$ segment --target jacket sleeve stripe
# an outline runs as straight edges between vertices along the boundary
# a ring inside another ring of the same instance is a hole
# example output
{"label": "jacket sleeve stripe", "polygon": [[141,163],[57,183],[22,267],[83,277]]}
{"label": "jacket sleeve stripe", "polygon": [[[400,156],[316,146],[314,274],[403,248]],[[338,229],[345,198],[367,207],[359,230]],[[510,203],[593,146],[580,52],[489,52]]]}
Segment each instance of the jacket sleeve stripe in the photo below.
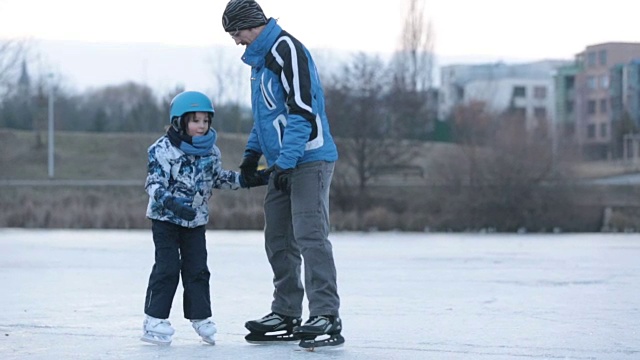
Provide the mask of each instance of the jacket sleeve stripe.
{"label": "jacket sleeve stripe", "polygon": [[[287,36],[282,36],[272,48],[272,53],[277,62],[283,69],[281,76],[283,85],[288,94],[289,99],[293,99],[293,104],[289,100],[290,105],[294,105],[290,110],[291,113],[298,113],[302,115],[311,122],[314,118],[311,102],[311,81],[308,60],[303,49],[297,48],[291,38]],[[291,61],[285,62],[282,56],[291,56]],[[286,44],[286,47],[278,46],[282,43]],[[289,70],[288,66],[292,67]]]}

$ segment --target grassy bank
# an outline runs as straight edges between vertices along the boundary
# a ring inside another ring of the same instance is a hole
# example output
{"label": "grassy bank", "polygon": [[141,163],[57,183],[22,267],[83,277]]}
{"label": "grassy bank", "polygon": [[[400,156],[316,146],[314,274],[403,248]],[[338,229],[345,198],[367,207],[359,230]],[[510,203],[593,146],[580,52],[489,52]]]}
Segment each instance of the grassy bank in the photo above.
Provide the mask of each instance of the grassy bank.
{"label": "grassy bank", "polygon": [[[364,214],[356,214],[352,205],[360,200],[350,188],[340,188],[339,181],[333,184],[331,221],[335,230],[363,230],[446,231],[476,231],[480,229],[493,229],[499,231],[516,231],[524,227],[529,231],[599,231],[603,225],[603,212],[610,207],[609,224],[615,229],[640,228],[637,216],[638,203],[624,201],[624,194],[640,193],[638,189],[569,188],[553,189],[524,183],[511,186],[470,188],[456,182],[438,181],[438,177],[458,163],[450,157],[457,150],[454,144],[430,144],[420,151],[421,156],[416,159],[424,169],[425,176],[406,179],[396,175],[375,183],[370,189]],[[149,228],[149,220],[145,218],[148,197],[143,188],[147,163],[146,149],[162,134],[90,133],[58,132],[55,139],[55,180],[125,180],[138,185],[132,186],[0,186],[0,223],[0,227],[57,228]],[[0,185],[2,180],[44,180],[48,179],[46,136],[31,132],[0,129]],[[233,191],[215,191],[210,203],[211,218],[208,227],[214,229],[262,229],[264,188]],[[237,170],[247,137],[243,134],[219,134],[218,145],[222,152],[223,168]],[[598,174],[605,169],[598,163]]]}
{"label": "grassy bank", "polygon": [[[130,186],[86,187],[66,187],[62,186],[30,187],[21,186],[17,187],[4,187],[0,193],[0,227],[49,228],[108,228],[131,229],[148,228],[151,224],[145,215],[148,197],[143,188]],[[211,217],[208,228],[229,229],[259,229],[263,228],[262,201],[264,190],[260,189],[242,190],[234,191],[217,191],[210,201]]]}
{"label": "grassy bank", "polygon": [[[55,179],[92,180],[131,180],[140,186],[6,186],[0,188],[0,227],[101,228],[145,228],[150,225],[145,216],[148,197],[143,188],[147,164],[147,149],[163,132],[150,134],[57,132],[55,138]],[[38,136],[35,132],[0,129],[0,180],[43,180],[48,178],[48,150],[45,133]],[[263,227],[261,203],[265,192],[260,189],[233,191],[216,191],[211,201],[211,216],[210,227],[230,229],[248,228],[259,229]],[[219,134],[217,145],[222,149],[223,168],[236,170],[243,152],[246,136],[239,134]]]}
{"label": "grassy bank", "polygon": [[[102,180],[113,179],[117,180],[144,179],[146,175],[147,157],[147,149],[156,139],[162,135],[162,131],[155,133],[101,133],[57,132],[54,140],[55,148],[55,179],[98,179]],[[0,179],[48,179],[48,150],[45,133],[38,137],[34,132],[0,129]],[[246,135],[236,134],[220,134],[217,143],[222,152],[223,167],[230,169],[237,169],[237,164],[240,162],[246,139]]]}

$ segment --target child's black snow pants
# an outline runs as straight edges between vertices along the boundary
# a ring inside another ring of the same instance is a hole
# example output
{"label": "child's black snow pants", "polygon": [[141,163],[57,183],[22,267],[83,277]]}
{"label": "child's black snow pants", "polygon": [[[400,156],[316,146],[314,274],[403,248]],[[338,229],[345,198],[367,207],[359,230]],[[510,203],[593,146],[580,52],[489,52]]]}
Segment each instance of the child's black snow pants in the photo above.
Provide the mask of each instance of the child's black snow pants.
{"label": "child's black snow pants", "polygon": [[210,275],[207,264],[207,255],[204,225],[194,228],[187,228],[167,222],[152,220],[152,230],[155,247],[155,260],[149,280],[145,303],[145,314],[156,318],[165,319],[169,317],[171,307],[181,274],[184,291],[183,296],[183,303],[184,317],[188,319],[204,319],[212,316],[209,281]]}

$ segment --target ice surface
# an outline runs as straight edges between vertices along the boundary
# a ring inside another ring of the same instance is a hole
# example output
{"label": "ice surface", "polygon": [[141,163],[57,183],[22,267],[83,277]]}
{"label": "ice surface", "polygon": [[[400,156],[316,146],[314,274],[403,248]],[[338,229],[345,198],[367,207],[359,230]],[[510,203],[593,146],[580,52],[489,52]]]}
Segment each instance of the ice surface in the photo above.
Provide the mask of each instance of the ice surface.
{"label": "ice surface", "polygon": [[273,346],[249,345],[244,340],[244,321],[269,313],[272,288],[270,270],[264,254],[261,233],[248,231],[207,231],[214,318],[218,326],[217,346],[205,345],[182,316],[181,286],[174,302],[170,319],[176,330],[171,347],[154,346],[140,341],[144,296],[154,254],[150,231],[113,231],[0,229],[0,359],[409,359],[640,359],[640,238],[633,234],[487,235],[473,234],[339,233],[331,234],[337,264],[346,344],[342,349],[312,353],[298,350],[296,344]]}

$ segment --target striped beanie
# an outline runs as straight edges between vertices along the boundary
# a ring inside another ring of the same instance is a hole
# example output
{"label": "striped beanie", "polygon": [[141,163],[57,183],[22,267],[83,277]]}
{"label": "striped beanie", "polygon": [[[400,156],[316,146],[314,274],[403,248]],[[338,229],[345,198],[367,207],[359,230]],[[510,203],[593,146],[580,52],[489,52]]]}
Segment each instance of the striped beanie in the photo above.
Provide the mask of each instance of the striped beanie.
{"label": "striped beanie", "polygon": [[230,0],[225,8],[222,19],[222,24],[226,32],[231,32],[258,27],[267,23],[267,19],[259,4],[253,0]]}

